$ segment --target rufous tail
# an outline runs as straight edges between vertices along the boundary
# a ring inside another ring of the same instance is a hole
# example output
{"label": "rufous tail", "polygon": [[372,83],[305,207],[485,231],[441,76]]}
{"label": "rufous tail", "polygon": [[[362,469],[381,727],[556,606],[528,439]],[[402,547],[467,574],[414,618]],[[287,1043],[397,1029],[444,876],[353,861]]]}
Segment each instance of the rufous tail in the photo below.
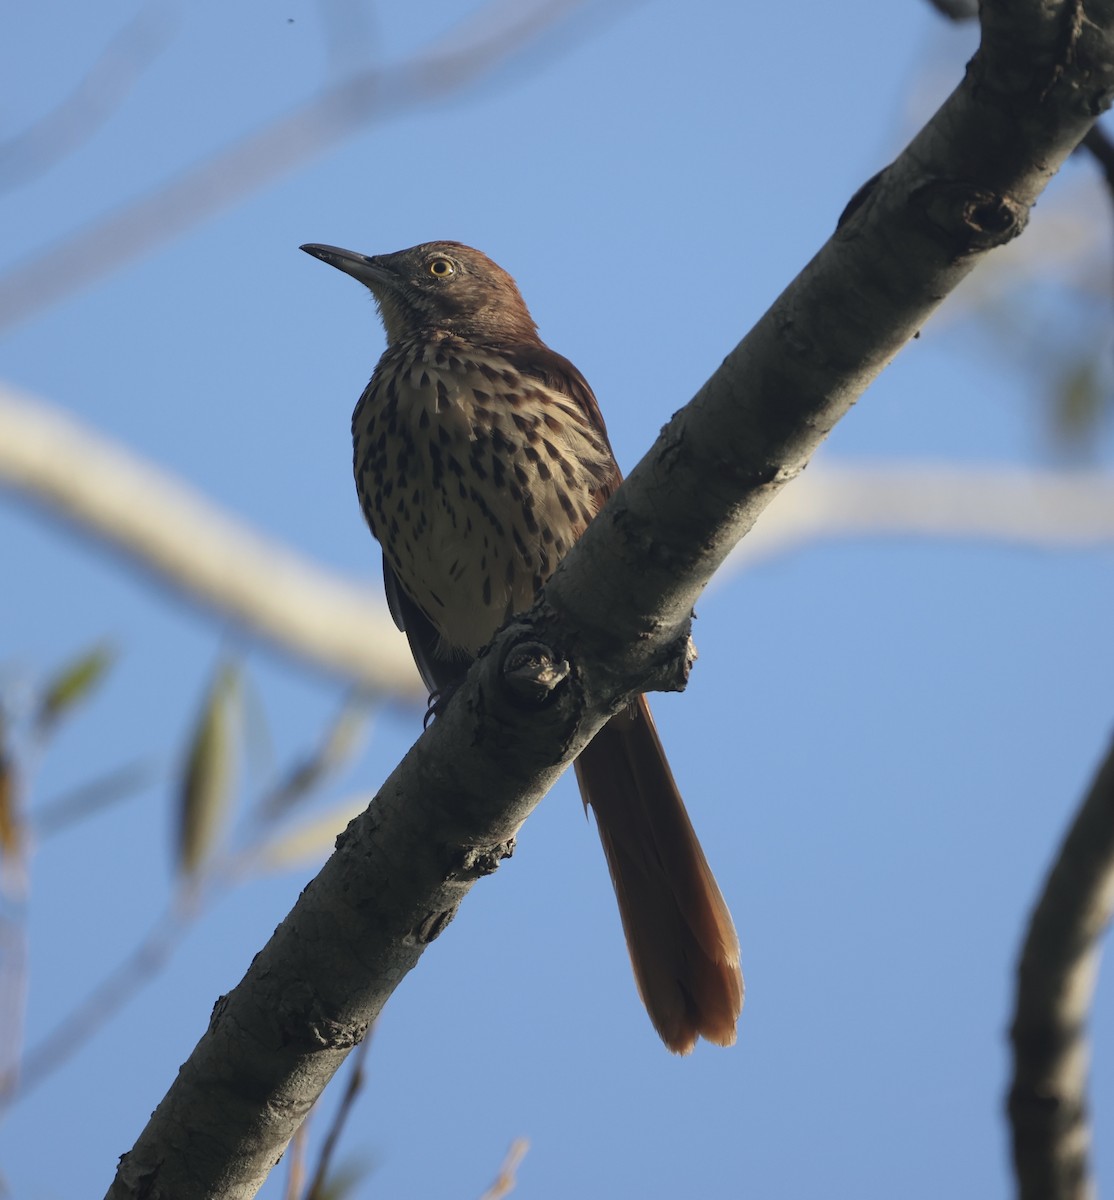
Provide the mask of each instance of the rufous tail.
{"label": "rufous tail", "polygon": [[723,1046],[734,1044],[744,993],[738,939],[732,918],[700,845],[670,770],[645,696],[611,720],[576,760],[575,767],[584,803],[592,807],[613,882],[638,989],[653,1024],[668,1048],[679,1055],[691,1052],[699,1036]]}

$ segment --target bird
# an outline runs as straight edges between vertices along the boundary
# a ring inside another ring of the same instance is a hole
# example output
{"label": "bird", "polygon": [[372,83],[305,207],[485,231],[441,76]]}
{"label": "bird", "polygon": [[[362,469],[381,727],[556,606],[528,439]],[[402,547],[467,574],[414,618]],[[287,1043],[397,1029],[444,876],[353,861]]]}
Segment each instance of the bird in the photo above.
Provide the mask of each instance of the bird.
{"label": "bird", "polygon": [[[511,615],[529,609],[549,576],[622,480],[595,394],[576,367],[545,344],[512,276],[482,252],[456,241],[434,241],[375,257],[315,242],[300,249],[352,277],[371,290],[388,343],[352,415],[354,477],[363,514],[382,550],[385,593],[392,616],[408,639],[417,668],[433,696],[449,696],[476,656]],[[593,811],[615,892],[638,991],[656,1031],[670,1051],[687,1055],[700,1037],[721,1046],[734,1044],[744,993],[736,928],[680,796],[645,696],[640,696],[605,725],[574,762],[583,803]]]}

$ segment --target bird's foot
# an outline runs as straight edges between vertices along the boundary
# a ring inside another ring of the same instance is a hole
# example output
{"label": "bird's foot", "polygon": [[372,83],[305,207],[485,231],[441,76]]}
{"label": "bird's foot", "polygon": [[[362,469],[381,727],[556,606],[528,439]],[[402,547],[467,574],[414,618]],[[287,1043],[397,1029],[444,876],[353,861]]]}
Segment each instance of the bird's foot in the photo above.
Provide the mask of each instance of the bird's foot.
{"label": "bird's foot", "polygon": [[427,728],[433,719],[442,715],[446,706],[460,684],[453,683],[437,689],[428,696],[427,709],[423,722],[423,730]]}

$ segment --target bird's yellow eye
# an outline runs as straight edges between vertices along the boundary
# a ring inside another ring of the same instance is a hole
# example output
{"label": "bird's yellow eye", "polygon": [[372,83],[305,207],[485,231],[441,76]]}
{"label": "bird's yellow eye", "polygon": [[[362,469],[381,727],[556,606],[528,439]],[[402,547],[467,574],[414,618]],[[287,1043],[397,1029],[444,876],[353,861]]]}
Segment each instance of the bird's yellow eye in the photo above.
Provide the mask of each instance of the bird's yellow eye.
{"label": "bird's yellow eye", "polygon": [[429,265],[429,270],[432,275],[438,278],[446,278],[454,273],[455,267],[451,261],[443,257],[439,257],[432,260]]}

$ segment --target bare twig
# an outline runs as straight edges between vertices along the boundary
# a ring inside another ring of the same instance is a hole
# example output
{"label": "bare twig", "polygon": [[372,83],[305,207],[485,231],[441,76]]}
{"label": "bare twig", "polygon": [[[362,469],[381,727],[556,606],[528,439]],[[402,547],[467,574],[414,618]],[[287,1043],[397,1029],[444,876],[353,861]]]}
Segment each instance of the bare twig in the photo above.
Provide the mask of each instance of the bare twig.
{"label": "bare twig", "polygon": [[262,822],[270,822],[283,815],[303,800],[331,774],[347,763],[364,743],[369,717],[369,707],[365,699],[357,695],[348,698],[325,731],[320,743],[307,755],[300,759],[261,795],[254,812],[255,819]]}
{"label": "bare twig", "polygon": [[118,768],[107,774],[80,785],[45,803],[30,815],[34,834],[40,839],[49,837],[133,794],[151,781],[154,772],[151,764],[136,762]]}
{"label": "bare twig", "polygon": [[[531,5],[488,3],[424,56],[393,67],[365,69],[331,86],[294,111],[183,172],[176,180],[94,222],[24,261],[0,278],[0,329],[17,322],[213,214],[329,149],[333,144],[370,122],[459,92],[537,42],[539,37],[586,0],[537,0]],[[497,11],[505,15],[494,24],[491,15]]]}
{"label": "bare twig", "polygon": [[113,36],[108,45],[73,91],[53,110],[26,130],[0,144],[0,187],[11,188],[30,182],[78,147],[97,131],[126,98],[142,73],[166,45],[173,31],[173,11],[164,4],[158,3],[146,6]]}
{"label": "bare twig", "polygon": [[303,1194],[303,1185],[306,1173],[306,1148],[309,1125],[312,1117],[312,1111],[299,1127],[291,1141],[285,1157],[287,1165],[287,1177],[282,1200],[300,1200]]}
{"label": "bare twig", "polygon": [[1014,1051],[1014,1075],[1008,1101],[1018,1193],[1022,1200],[1083,1200],[1094,1195],[1088,1160],[1091,1139],[1085,1094],[1089,1051],[1084,1033],[1098,972],[1099,941],[1114,912],[1114,746],[1102,764],[1057,856],[1031,920],[1018,969],[1018,989],[1011,1035]]}
{"label": "bare twig", "polygon": [[24,1026],[29,979],[27,933],[25,911],[22,907],[16,915],[3,911],[11,906],[4,904],[0,908],[0,1111],[3,1107],[3,1081],[18,1074],[18,1066],[23,1046]]}
{"label": "bare twig", "polygon": [[18,1068],[11,1068],[0,1075],[0,1111],[24,1098],[71,1057],[95,1033],[147,982],[161,969],[189,927],[194,914],[187,905],[180,903],[171,906],[130,954],[61,1022],[25,1055]]}
{"label": "bare twig", "polygon": [[[66,1062],[165,965],[192,923],[216,896],[244,877],[259,853],[258,846],[237,854],[225,853],[206,862],[202,874],[195,874],[180,888],[172,904],[141,941],[62,1021],[19,1061],[19,1044],[0,1048],[0,1110],[21,1099]],[[43,811],[36,826],[37,832],[52,832],[118,798],[122,791],[149,776],[149,769],[135,764],[59,799]],[[329,730],[318,753],[319,767],[303,784],[305,791],[312,789],[334,761],[345,753],[345,726],[355,719],[357,703],[348,704]],[[26,988],[26,969],[21,970],[0,990],[0,1016],[6,1003],[10,1020],[0,1020],[0,1033],[12,1038],[21,1027],[13,1006]],[[20,943],[11,939],[23,929],[0,919],[0,964],[12,971],[24,961],[19,957]],[[344,824],[336,817],[333,833]]]}
{"label": "bare twig", "polygon": [[516,1173],[529,1148],[529,1141],[524,1138],[517,1138],[511,1145],[504,1160],[497,1178],[482,1196],[480,1200],[500,1200],[514,1190],[517,1182]]}
{"label": "bare twig", "polygon": [[338,76],[347,72],[357,64],[365,64],[372,59],[376,40],[376,14],[372,6],[357,0],[316,0],[318,22],[322,32],[327,62],[331,71]]}
{"label": "bare twig", "polygon": [[309,1186],[305,1194],[305,1200],[323,1200],[329,1169],[340,1137],[365,1080],[365,1064],[375,1027],[373,1023],[351,1056],[347,1085],[323,1144],[318,1162]]}

